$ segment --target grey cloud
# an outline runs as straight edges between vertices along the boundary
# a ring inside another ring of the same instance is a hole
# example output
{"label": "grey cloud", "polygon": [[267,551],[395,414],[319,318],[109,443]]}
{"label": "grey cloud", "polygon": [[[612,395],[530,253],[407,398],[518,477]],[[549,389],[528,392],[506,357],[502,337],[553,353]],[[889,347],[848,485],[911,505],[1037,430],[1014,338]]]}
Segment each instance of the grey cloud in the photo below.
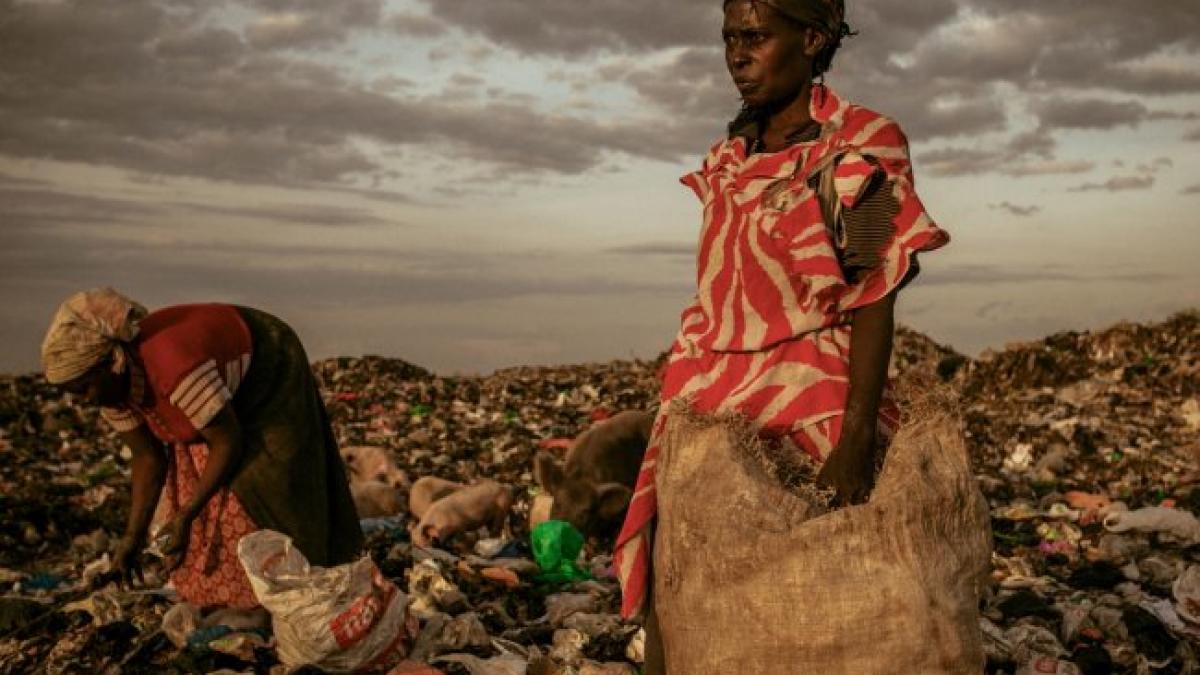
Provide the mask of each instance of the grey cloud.
{"label": "grey cloud", "polygon": [[37,187],[44,187],[50,185],[48,181],[11,175],[0,171],[0,187],[20,187],[24,188]]}
{"label": "grey cloud", "polygon": [[[738,105],[721,60],[719,2],[616,0],[564,3],[559,0],[424,0],[424,11],[383,15],[381,0],[255,0],[245,37],[215,18],[211,5],[182,0],[130,0],[111,6],[77,0],[41,3],[0,0],[0,63],[0,154],[117,166],[140,172],[305,187],[371,189],[393,185],[386,153],[415,146],[464,160],[487,179],[542,173],[578,174],[602,166],[611,153],[668,161],[697,156],[719,133]],[[1120,0],[1044,4],[1026,0],[924,0],[919,3],[851,3],[849,21],[861,31],[839,54],[829,81],[851,98],[897,119],[916,142],[1009,131],[1009,139],[943,160],[934,169],[940,176],[998,172],[1014,176],[1084,171],[1083,163],[1056,161],[1054,137],[1047,128],[1015,133],[1006,114],[1007,82],[1024,91],[1056,91],[1037,112],[1053,128],[1102,128],[1168,117],[1138,101],[1110,102],[1100,97],[1115,91],[1200,91],[1200,70],[1146,61],[1168,45],[1190,60],[1199,48],[1197,18],[1183,0],[1165,0],[1150,13]],[[547,111],[500,90],[481,94],[465,82],[437,97],[421,98],[380,80],[369,86],[350,79],[346,72],[279,48],[337,46],[352,30],[375,29],[412,36],[445,36],[434,51],[462,51],[465,33],[544,60],[623,56],[581,84],[580,97],[598,77],[631,89],[643,106],[627,119],[603,123],[581,112]]]}
{"label": "grey cloud", "polygon": [[312,204],[304,205],[282,205],[266,207],[243,207],[188,203],[176,203],[175,205],[192,212],[280,223],[336,227],[370,225],[397,225],[395,221],[379,217],[362,208],[345,208]]}
{"label": "grey cloud", "polygon": [[1200,195],[1200,184],[1196,184],[1184,188],[1181,192],[1181,194],[1186,195]]}
{"label": "grey cloud", "polygon": [[1041,127],[1032,130],[1015,134],[1008,142],[1007,149],[1016,156],[1035,155],[1047,160],[1052,160],[1057,142],[1047,128]]}
{"label": "grey cloud", "polygon": [[1096,129],[1107,130],[1121,125],[1136,126],[1146,118],[1149,112],[1145,105],[1136,101],[1113,101],[1096,98],[1075,98],[1055,97],[1037,102],[1033,107],[1042,124],[1051,128],[1076,129]]}
{"label": "grey cloud", "polygon": [[247,40],[253,47],[269,49],[290,49],[331,45],[345,38],[350,30],[356,28],[373,27],[380,23],[382,15],[382,0],[340,0],[336,2],[314,2],[307,0],[257,0],[256,6],[266,11],[254,20],[246,29]]}
{"label": "grey cloud", "polygon": [[1034,205],[1020,205],[1014,204],[1008,201],[1004,201],[998,204],[992,204],[988,207],[994,210],[1002,210],[1019,217],[1029,217],[1041,211],[1041,207]]}
{"label": "grey cloud", "polygon": [[1056,161],[1026,162],[1014,164],[1005,167],[999,172],[1014,177],[1019,177],[1049,175],[1066,175],[1086,173],[1092,171],[1096,166],[1095,162],[1083,160],[1075,160],[1073,161]]}
{"label": "grey cloud", "polygon": [[1200,127],[1196,127],[1186,132],[1183,138],[1186,141],[1196,142],[1200,142]]}
{"label": "grey cloud", "polygon": [[10,228],[49,225],[84,225],[126,222],[164,213],[161,206],[124,199],[73,194],[41,186],[39,181],[18,180],[5,186],[0,183],[0,206],[4,210],[4,224]]}
{"label": "grey cloud", "polygon": [[[447,100],[391,97],[349,81],[332,67],[251,51],[226,30],[196,28],[154,3],[132,0],[113,13],[89,3],[36,4],[7,2],[12,20],[0,23],[0,59],[10,74],[0,89],[0,153],[15,157],[37,157],[118,166],[144,172],[299,186],[332,183],[351,187],[369,177],[387,177],[382,159],[366,152],[354,139],[364,138],[395,146],[440,145],[456,155],[494,165],[499,171],[580,173],[597,166],[609,151],[670,161],[695,152],[695,138],[709,136],[708,126],[686,120],[662,131],[640,121],[601,123],[588,118],[538,112],[529,103],[497,102],[463,105]],[[308,3],[267,3],[268,8],[312,10]],[[80,49],[61,49],[67,43],[83,45]]]}
{"label": "grey cloud", "polygon": [[1103,191],[1113,192],[1150,189],[1155,183],[1155,177],[1151,175],[1136,175],[1132,176],[1116,176],[1102,183],[1087,183],[1068,189],[1072,192]]}
{"label": "grey cloud", "polygon": [[932,175],[945,177],[956,176],[977,175],[996,170],[1005,157],[1000,151],[950,147],[925,152],[918,155],[917,159]]}
{"label": "grey cloud", "polygon": [[439,36],[447,33],[448,27],[446,23],[429,15],[410,12],[400,12],[389,16],[386,21],[386,25],[401,36],[422,37]]}
{"label": "grey cloud", "polygon": [[939,86],[931,83],[916,87],[911,80],[894,79],[872,82],[870,78],[863,78],[863,85],[851,79],[848,90],[853,99],[896,119],[910,137],[922,139],[947,138],[975,135],[993,131],[1004,131],[1007,123],[1003,102],[987,87],[972,85],[942,84],[945,88],[961,91],[952,97],[938,96]]}
{"label": "grey cloud", "polygon": [[1024,65],[1010,67],[1009,81],[1029,85],[1044,83],[1079,89],[1091,87],[1136,93],[1159,93],[1200,90],[1200,74],[1185,66],[1151,64],[1148,59],[1172,49],[1194,55],[1200,45],[1200,18],[1190,0],[1166,0],[1155,4],[1153,12],[1147,12],[1145,7],[1120,0],[1099,0],[1087,3],[1069,2],[1045,3],[1034,0],[965,0],[960,4],[973,10],[976,25],[985,17],[995,28],[994,32],[977,37],[974,43],[963,42],[964,53],[953,59],[919,61],[914,67],[931,68],[935,73],[958,68],[961,61],[982,46],[998,44],[1005,55],[1023,54]]}
{"label": "grey cloud", "polygon": [[641,0],[592,0],[572,3],[555,0],[427,0],[430,14],[463,30],[481,35],[496,43],[521,52],[575,58],[594,52],[632,49],[642,51],[673,47],[712,44],[719,39],[720,7],[716,2],[698,3],[693,0],[666,0],[662,2],[645,2]]}
{"label": "grey cloud", "polygon": [[1163,120],[1175,120],[1190,121],[1200,119],[1200,113],[1193,111],[1184,112],[1169,110],[1151,110],[1147,116],[1148,120],[1156,121]]}
{"label": "grey cloud", "polygon": [[736,93],[727,74],[722,50],[711,47],[683,49],[663,66],[637,66],[635,61],[610,67],[608,75],[614,79],[622,80],[647,102],[673,115],[700,117],[712,120],[714,127],[735,115],[739,105]]}
{"label": "grey cloud", "polygon": [[380,217],[363,208],[350,208],[316,204],[255,206],[235,206],[186,202],[144,202],[120,198],[73,193],[47,187],[40,181],[18,179],[9,183],[0,176],[0,203],[5,213],[5,224],[14,227],[28,227],[48,225],[74,225],[186,222],[190,214],[212,215],[250,220],[261,223],[334,227],[397,225],[395,221]]}
{"label": "grey cloud", "polygon": [[1070,161],[1048,160],[1032,161],[1021,159],[1024,153],[1005,150],[953,147],[948,147],[921,153],[917,158],[931,175],[945,177],[978,175],[990,173],[999,173],[1013,177],[1074,174],[1085,173],[1095,168],[1095,163],[1088,161]]}
{"label": "grey cloud", "polygon": [[562,260],[535,252],[511,253],[501,262],[485,254],[412,250],[390,251],[313,247],[302,244],[277,246],[233,245],[188,245],[186,257],[165,255],[178,249],[178,243],[152,243],[109,242],[99,238],[73,236],[69,238],[32,235],[25,245],[0,252],[0,263],[9,273],[5,277],[33,283],[39,281],[72,282],[81,287],[102,282],[135,292],[141,289],[202,291],[216,297],[255,296],[301,298],[314,305],[341,306],[351,297],[358,307],[406,307],[507,299],[544,294],[581,297],[646,293],[687,294],[689,285],[615,278],[597,265],[588,271],[580,264],[572,275],[555,268]]}

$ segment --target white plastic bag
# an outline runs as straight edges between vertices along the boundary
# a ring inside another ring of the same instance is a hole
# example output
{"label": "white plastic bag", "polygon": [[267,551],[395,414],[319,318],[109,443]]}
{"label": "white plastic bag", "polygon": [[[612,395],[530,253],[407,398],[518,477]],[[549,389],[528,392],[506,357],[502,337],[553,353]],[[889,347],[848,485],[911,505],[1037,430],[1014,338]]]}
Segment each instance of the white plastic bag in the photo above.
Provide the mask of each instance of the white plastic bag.
{"label": "white plastic bag", "polygon": [[1189,512],[1173,508],[1157,507],[1145,507],[1135,511],[1127,512],[1114,512],[1107,515],[1104,520],[1104,526],[1109,532],[1121,533],[1133,530],[1143,532],[1155,532],[1189,546],[1200,544],[1200,521]]}
{"label": "white plastic bag", "polygon": [[408,598],[380,573],[368,555],[352,563],[329,568],[311,566],[289,537],[271,530],[262,530],[241,538],[237,552],[259,602],[270,612],[280,660],[288,668],[312,665],[331,672],[362,672],[388,669],[403,660],[417,633],[418,623],[407,611]]}

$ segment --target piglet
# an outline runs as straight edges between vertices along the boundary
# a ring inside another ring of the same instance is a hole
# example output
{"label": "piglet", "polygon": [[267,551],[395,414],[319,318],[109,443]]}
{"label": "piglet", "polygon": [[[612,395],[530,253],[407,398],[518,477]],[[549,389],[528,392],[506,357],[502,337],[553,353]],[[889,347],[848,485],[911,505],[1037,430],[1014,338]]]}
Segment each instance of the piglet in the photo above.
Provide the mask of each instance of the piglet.
{"label": "piglet", "polygon": [[390,485],[382,482],[370,480],[371,481],[351,481],[350,486],[351,494],[359,519],[392,516],[401,513],[404,509],[400,491]]}
{"label": "piglet", "polygon": [[415,481],[410,489],[408,502],[409,510],[413,517],[418,520],[422,518],[430,506],[435,502],[464,487],[462,483],[431,476],[426,476]]}
{"label": "piglet", "polygon": [[403,470],[398,468],[393,460],[384,448],[373,446],[351,446],[340,449],[340,453],[347,467],[351,483],[367,481],[373,481],[387,484],[394,488],[405,488],[409,483],[407,475]]}
{"label": "piglet", "polygon": [[566,520],[587,536],[611,534],[620,524],[631,499],[655,417],[643,411],[625,411],[594,425],[578,437],[569,449],[564,464],[547,451],[539,452],[535,459],[535,477],[545,492],[553,497],[550,517],[557,520]]}
{"label": "piglet", "polygon": [[510,489],[493,480],[485,479],[455,491],[430,505],[411,532],[413,544],[426,549],[435,541],[441,542],[458,533],[473,530],[485,525],[489,526],[490,531],[494,536],[506,528],[508,515],[513,502],[513,497]]}

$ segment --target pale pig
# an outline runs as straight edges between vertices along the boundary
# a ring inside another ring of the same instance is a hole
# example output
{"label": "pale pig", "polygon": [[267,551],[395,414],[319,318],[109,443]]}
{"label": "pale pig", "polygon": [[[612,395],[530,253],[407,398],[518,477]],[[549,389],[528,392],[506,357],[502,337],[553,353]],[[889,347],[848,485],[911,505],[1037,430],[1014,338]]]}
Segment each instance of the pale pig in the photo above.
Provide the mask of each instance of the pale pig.
{"label": "pale pig", "polygon": [[406,473],[397,467],[395,463],[384,448],[372,446],[353,446],[342,448],[340,453],[347,467],[349,476],[350,482],[374,481],[384,483],[394,488],[405,488],[408,484],[408,478]]}
{"label": "pale pig", "polygon": [[435,541],[442,542],[458,533],[472,530],[487,525],[493,537],[507,529],[507,520],[513,500],[511,490],[493,480],[485,479],[454,492],[433,503],[423,515],[419,522],[411,531],[413,544],[426,549]]}
{"label": "pale pig", "polygon": [[385,483],[371,480],[369,481],[351,481],[350,487],[351,494],[359,519],[393,516],[402,513],[404,507],[400,491]]}
{"label": "pale pig", "polygon": [[408,502],[409,510],[413,517],[419,520],[433,503],[464,487],[462,483],[431,476],[426,476],[415,481],[410,489]]}

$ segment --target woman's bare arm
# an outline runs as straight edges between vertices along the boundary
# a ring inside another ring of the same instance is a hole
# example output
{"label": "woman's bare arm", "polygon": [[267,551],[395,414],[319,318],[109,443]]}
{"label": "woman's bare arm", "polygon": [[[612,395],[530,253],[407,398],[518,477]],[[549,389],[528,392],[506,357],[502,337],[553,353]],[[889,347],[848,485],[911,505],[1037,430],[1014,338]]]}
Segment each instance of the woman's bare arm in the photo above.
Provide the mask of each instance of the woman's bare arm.
{"label": "woman's bare arm", "polygon": [[125,537],[137,547],[143,543],[161,493],[167,471],[167,459],[160,444],[149,432],[145,426],[140,426],[135,429],[119,434],[120,440],[132,451],[131,506],[127,521]]}
{"label": "woman's bare arm", "polygon": [[849,389],[839,442],[825,462],[818,477],[818,482],[837,490],[838,499],[842,504],[864,502],[872,489],[876,459],[876,440],[877,420],[893,344],[895,292],[876,302],[853,312],[849,364]]}

